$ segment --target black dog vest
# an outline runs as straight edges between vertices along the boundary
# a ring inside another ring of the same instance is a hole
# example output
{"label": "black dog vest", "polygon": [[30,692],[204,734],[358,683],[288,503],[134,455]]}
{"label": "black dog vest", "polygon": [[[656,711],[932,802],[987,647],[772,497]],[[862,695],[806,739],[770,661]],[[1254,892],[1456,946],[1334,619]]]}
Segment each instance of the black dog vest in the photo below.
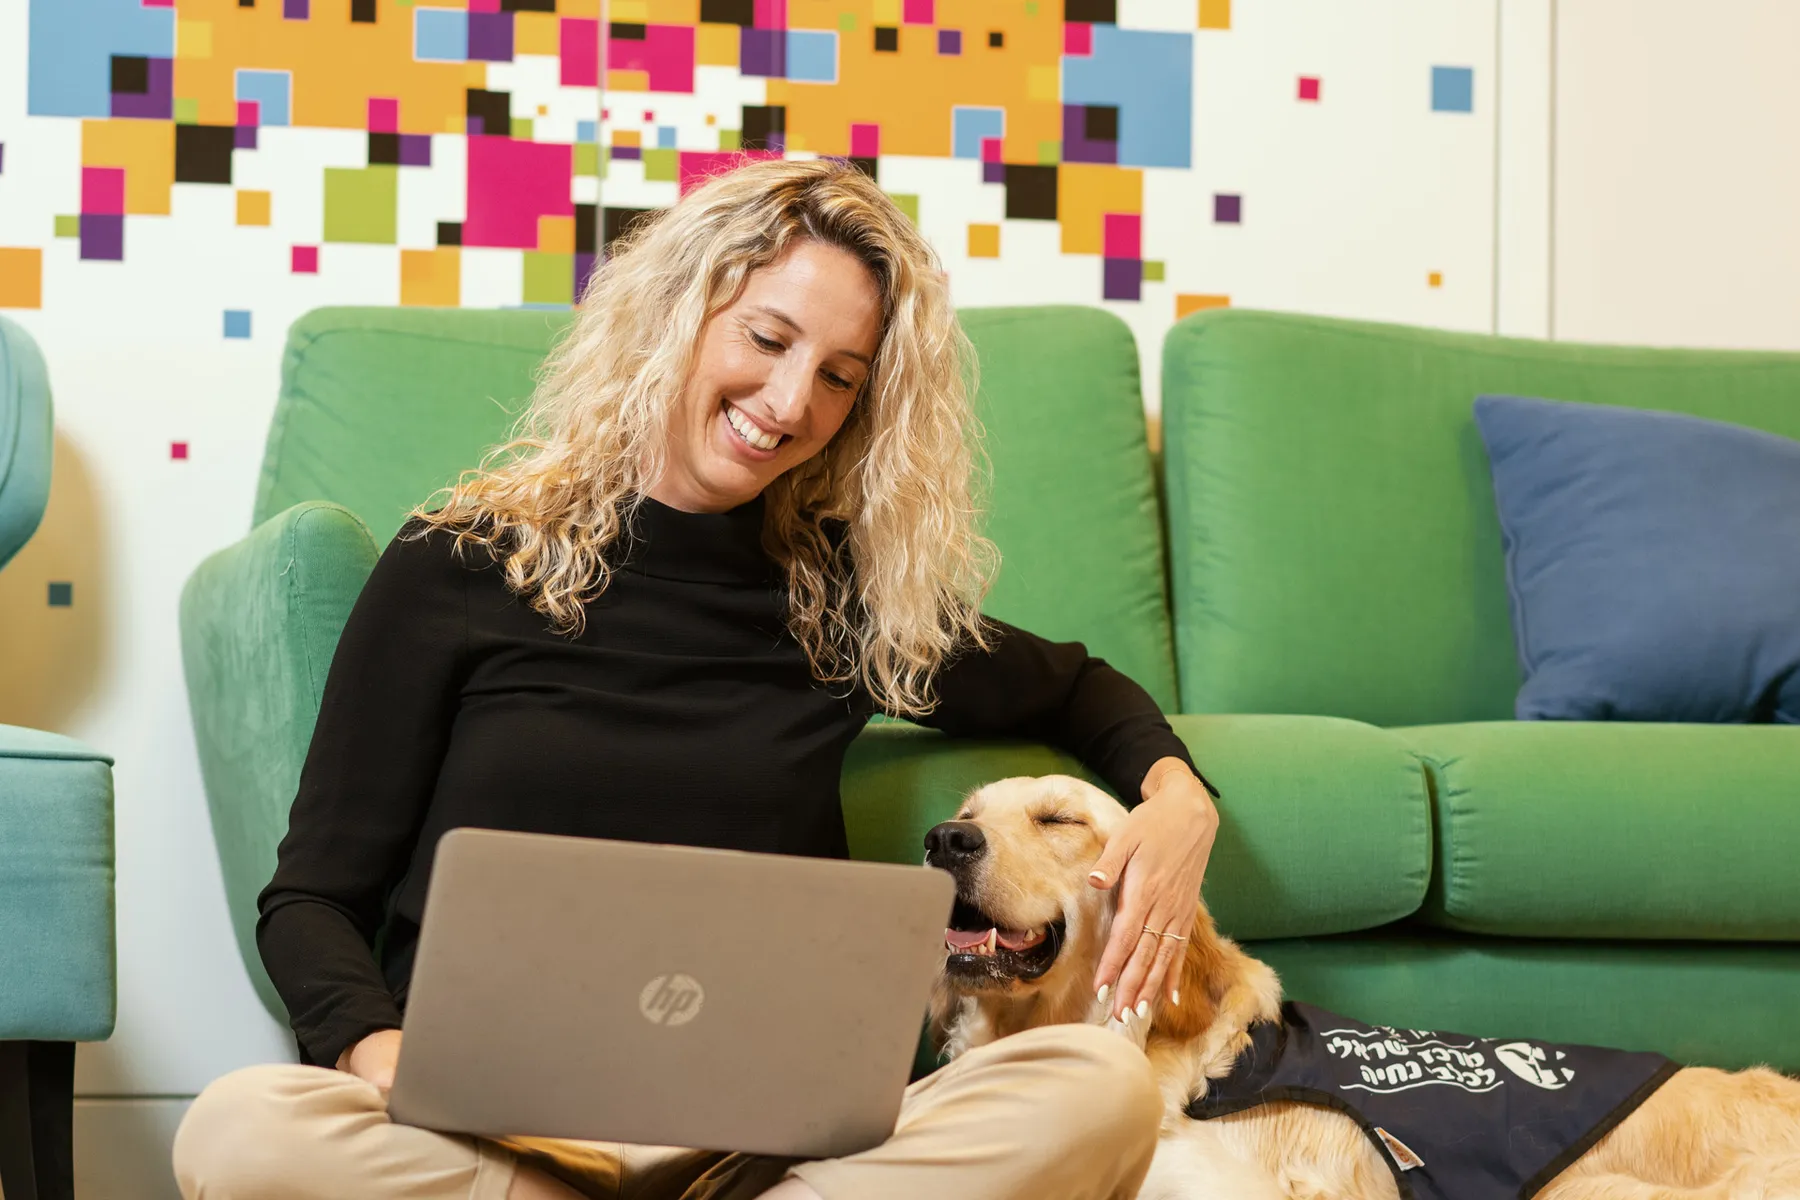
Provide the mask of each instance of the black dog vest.
{"label": "black dog vest", "polygon": [[1281,1100],[1329,1106],[1352,1118],[1386,1161],[1405,1200],[1528,1200],[1640,1105],[1679,1068],[1663,1055],[1522,1040],[1505,1041],[1366,1025],[1304,1004],[1284,1002],[1281,1021],[1259,1023],[1250,1030],[1252,1042],[1227,1077],[1212,1082],[1207,1093],[1189,1104],[1187,1115],[1204,1121]]}

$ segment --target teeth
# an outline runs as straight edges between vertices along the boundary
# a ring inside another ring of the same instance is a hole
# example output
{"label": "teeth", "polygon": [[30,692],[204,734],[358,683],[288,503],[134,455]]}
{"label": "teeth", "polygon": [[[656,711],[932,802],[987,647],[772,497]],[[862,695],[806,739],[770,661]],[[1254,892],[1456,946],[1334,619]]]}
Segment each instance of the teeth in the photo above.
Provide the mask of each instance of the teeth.
{"label": "teeth", "polygon": [[988,955],[994,955],[996,952],[997,938],[997,929],[990,929],[984,952]]}
{"label": "teeth", "polygon": [[763,431],[733,405],[727,402],[725,411],[728,422],[732,428],[747,444],[762,450],[773,450],[781,444],[781,437]]}

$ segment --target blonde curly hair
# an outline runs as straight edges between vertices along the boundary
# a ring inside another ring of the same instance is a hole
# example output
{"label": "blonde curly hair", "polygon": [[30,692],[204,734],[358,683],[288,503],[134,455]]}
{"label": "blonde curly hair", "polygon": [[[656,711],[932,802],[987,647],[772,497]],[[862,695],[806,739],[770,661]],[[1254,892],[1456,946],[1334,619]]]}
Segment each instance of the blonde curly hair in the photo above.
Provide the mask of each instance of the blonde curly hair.
{"label": "blonde curly hair", "polygon": [[493,450],[417,519],[489,549],[509,584],[561,633],[579,635],[588,604],[605,590],[615,565],[607,556],[667,463],[669,432],[707,322],[738,297],[751,273],[776,261],[793,244],[809,239],[841,248],[866,265],[882,299],[882,330],[872,369],[841,430],[820,454],[782,475],[765,491],[764,548],[786,573],[790,627],[821,683],[858,681],[882,710],[908,717],[931,711],[935,671],[960,646],[984,646],[979,611],[998,557],[979,532],[973,492],[979,434],[970,402],[975,356],[956,319],[937,257],[903,212],[860,170],[840,162],[772,160],[752,163],[710,180],[621,238],[584,293],[577,319],[544,364],[536,391],[511,440]]}

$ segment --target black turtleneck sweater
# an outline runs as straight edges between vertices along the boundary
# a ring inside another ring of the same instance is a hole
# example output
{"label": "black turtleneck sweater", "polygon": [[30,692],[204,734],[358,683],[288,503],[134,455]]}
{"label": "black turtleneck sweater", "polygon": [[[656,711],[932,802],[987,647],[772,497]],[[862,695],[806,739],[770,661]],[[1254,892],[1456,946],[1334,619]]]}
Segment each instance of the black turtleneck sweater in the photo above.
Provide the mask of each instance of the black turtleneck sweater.
{"label": "black turtleneck sweater", "polygon": [[[722,514],[688,514],[646,500],[620,565],[577,638],[554,634],[478,548],[457,554],[450,535],[408,524],[384,552],[355,605],[338,644],[273,879],[259,899],[258,947],[308,1061],[329,1065],[367,1033],[400,1025],[434,849],[445,831],[466,826],[836,857],[847,855],[838,786],[845,750],[875,710],[863,689],[818,684],[786,624],[784,580],[761,548],[762,502]],[[1148,767],[1166,755],[1192,761],[1146,692],[1076,643],[1056,644],[997,622],[993,649],[957,655],[937,676],[938,707],[922,722],[952,735],[1031,737],[1069,750],[1132,804]]]}

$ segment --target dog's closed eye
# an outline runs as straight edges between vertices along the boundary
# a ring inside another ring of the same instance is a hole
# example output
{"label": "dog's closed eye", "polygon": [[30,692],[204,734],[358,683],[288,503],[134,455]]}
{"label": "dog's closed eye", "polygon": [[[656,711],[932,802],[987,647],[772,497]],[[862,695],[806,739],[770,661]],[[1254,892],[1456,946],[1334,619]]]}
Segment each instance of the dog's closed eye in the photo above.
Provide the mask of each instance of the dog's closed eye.
{"label": "dog's closed eye", "polygon": [[1060,825],[1083,826],[1087,824],[1085,820],[1077,816],[1065,812],[1053,811],[1034,815],[1034,819],[1038,824],[1047,826]]}

